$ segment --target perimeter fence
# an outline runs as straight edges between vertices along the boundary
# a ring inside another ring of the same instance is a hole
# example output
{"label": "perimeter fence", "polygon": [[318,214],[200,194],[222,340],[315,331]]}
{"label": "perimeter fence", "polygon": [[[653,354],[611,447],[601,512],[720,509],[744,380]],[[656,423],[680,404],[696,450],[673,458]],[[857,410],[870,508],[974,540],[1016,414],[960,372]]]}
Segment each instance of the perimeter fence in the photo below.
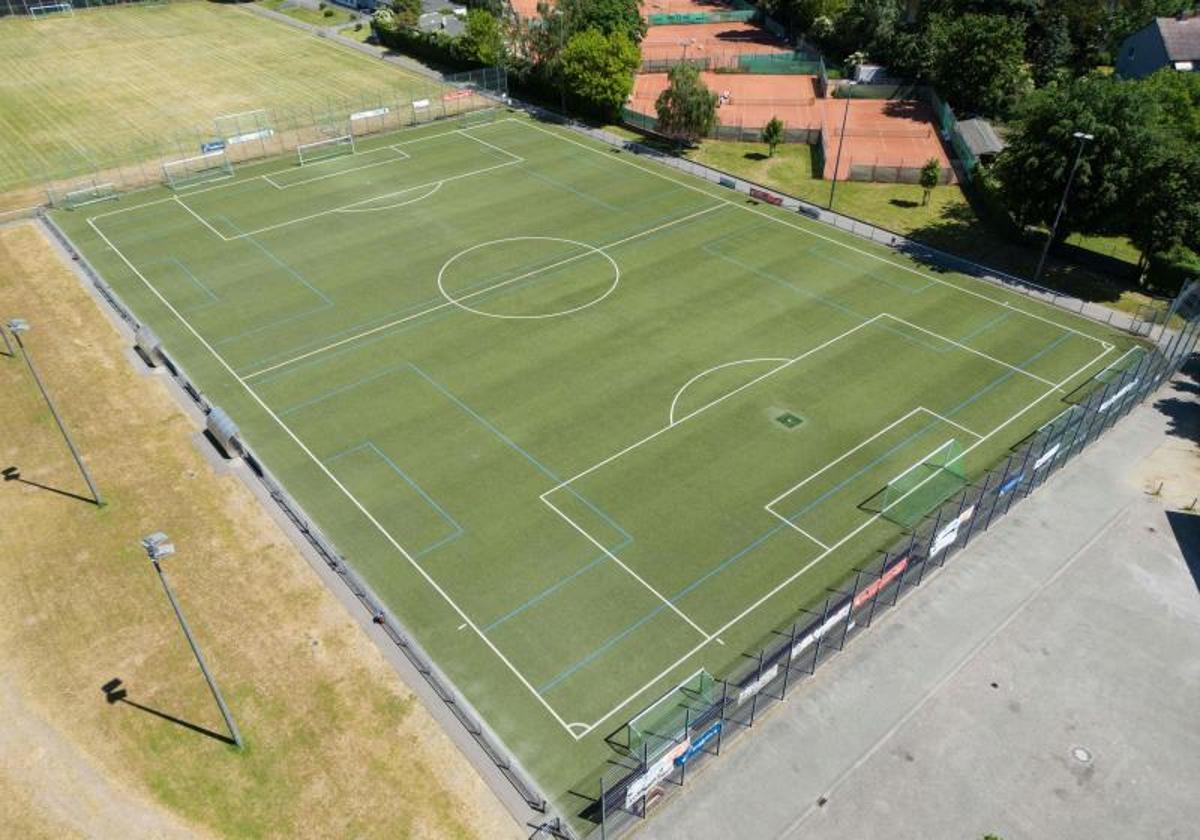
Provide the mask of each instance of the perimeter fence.
{"label": "perimeter fence", "polygon": [[182,165],[186,168],[199,160],[233,166],[292,153],[299,147],[345,136],[364,137],[469,114],[495,105],[508,93],[507,72],[501,68],[486,68],[432,79],[411,78],[398,88],[324,99],[301,106],[276,105],[236,114],[215,115],[211,123],[176,130],[166,137],[145,138],[124,143],[107,143],[100,151],[81,150],[55,168],[44,170],[38,181],[48,203],[55,207],[70,206],[76,196],[99,198],[172,182],[171,168]]}
{"label": "perimeter fence", "polygon": [[[681,64],[687,64],[701,71],[758,75],[810,75],[817,76],[824,71],[823,59],[801,50],[782,51],[777,49],[750,50],[735,48],[722,48],[709,45],[697,46],[685,51],[679,46],[650,44],[643,47],[643,55],[639,73],[664,73]],[[655,53],[671,53],[666,55],[655,55]]]}
{"label": "perimeter fence", "polygon": [[[289,522],[371,616],[372,621],[402,653],[473,739],[482,752],[521,797],[532,811],[545,816],[551,825],[556,822],[545,797],[500,741],[483,722],[482,718],[442,672],[403,624],[363,580],[239,433],[232,441],[232,451],[227,455],[242,461]],[[69,238],[50,217],[42,213],[40,221],[79,267],[81,273],[134,335],[139,354],[151,366],[162,365],[195,408],[206,417],[218,408],[183,368],[93,267],[84,255],[78,252]]]}
{"label": "perimeter fence", "polygon": [[0,0],[0,17],[17,16],[42,17],[53,14],[62,7],[71,7],[60,11],[82,10],[120,6],[165,6],[170,0]]}
{"label": "perimeter fence", "polygon": [[[747,124],[741,121],[733,122],[718,121],[707,138],[735,142],[761,142],[765,121],[753,121]],[[783,143],[814,145],[820,143],[821,131],[820,126],[789,126],[785,120]],[[638,110],[634,107],[626,106],[622,108],[621,117],[625,124],[643,131],[653,133],[658,133],[658,120],[656,116]],[[783,107],[810,107],[815,101],[811,99],[783,100],[747,100],[740,97],[737,102],[744,105],[773,105]]]}
{"label": "perimeter fence", "polygon": [[1131,351],[1074,393],[1072,405],[1011,450],[1002,462],[978,476],[949,500],[915,524],[906,535],[877,556],[867,557],[826,599],[775,630],[754,649],[743,652],[746,665],[716,679],[706,692],[679,691],[673,714],[658,717],[662,724],[648,731],[640,729],[636,747],[625,726],[608,736],[615,758],[598,783],[594,800],[579,816],[594,824],[588,837],[615,838],[642,821],[661,799],[685,785],[690,770],[720,754],[729,741],[749,732],[762,714],[783,700],[847,644],[996,523],[1174,375],[1192,355],[1200,338],[1200,297],[1188,289],[1176,302],[1176,312],[1186,297],[1189,318],[1181,329],[1167,334],[1154,346]]}
{"label": "perimeter fence", "polygon": [[740,22],[749,22],[761,14],[758,8],[745,0],[727,0],[720,5],[727,5],[728,9],[718,10],[650,13],[647,17],[648,26]]}
{"label": "perimeter fence", "polygon": [[[949,500],[919,520],[888,549],[867,557],[823,602],[812,606],[744,652],[746,664],[710,681],[705,691],[679,691],[673,714],[658,716],[659,726],[639,727],[636,740],[628,723],[608,734],[612,758],[591,792],[592,800],[567,823],[556,822],[543,836],[566,837],[581,833],[588,838],[617,838],[641,823],[661,800],[684,786],[693,769],[719,755],[728,743],[750,731],[763,713],[778,703],[849,642],[1008,513],[1172,377],[1195,352],[1200,336],[1200,282],[1190,284],[1173,302],[1130,315],[1078,299],[917,243],[896,234],[652,147],[581,124],[535,106],[523,106],[531,113],[639,156],[645,157],[769,204],[839,228],[941,268],[955,270],[1148,340],[1118,359],[1068,396],[1069,408],[1010,449],[1000,462],[974,477]],[[659,711],[664,698],[652,705]]]}

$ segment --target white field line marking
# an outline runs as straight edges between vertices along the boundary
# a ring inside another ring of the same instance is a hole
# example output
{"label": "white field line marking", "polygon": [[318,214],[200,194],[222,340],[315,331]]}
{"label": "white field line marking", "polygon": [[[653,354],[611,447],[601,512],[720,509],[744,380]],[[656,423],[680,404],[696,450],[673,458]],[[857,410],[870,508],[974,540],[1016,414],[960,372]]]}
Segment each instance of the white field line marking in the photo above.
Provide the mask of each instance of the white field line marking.
{"label": "white field line marking", "polygon": [[[423,310],[331,343],[246,375],[245,379],[249,380],[389,329],[448,307],[456,306],[455,302],[447,301]],[[596,250],[605,251],[722,208],[724,204],[716,204],[680,218],[601,246],[597,246]],[[594,255],[594,251],[587,251],[552,264],[500,282],[460,297],[458,301],[467,300],[543,272],[548,271],[582,258]]]}
{"label": "white field line marking", "polygon": [[433,188],[417,197],[391,204],[375,207],[347,208],[336,210],[332,212],[349,214],[358,213],[370,213],[395,209],[422,201],[430,197],[440,190],[443,182],[439,181],[433,187]]}
{"label": "white field line marking", "polygon": [[787,518],[768,507],[767,511],[777,518],[782,522],[821,548],[827,551],[829,550],[829,546],[819,540]]}
{"label": "white field line marking", "polygon": [[[295,171],[294,167],[285,168],[228,183],[218,184],[200,189],[189,190],[186,195],[193,196],[221,189],[248,184],[257,179],[265,179],[272,175],[276,175]],[[89,218],[99,219],[114,215],[135,211],[172,201],[173,195],[162,198],[156,199],[98,214]],[[455,129],[401,141],[391,144],[388,148],[419,143],[429,140],[458,134],[460,130]]]}
{"label": "white field line marking", "polygon": [[[172,196],[173,201],[181,207],[211,232],[216,236],[225,241],[229,241],[229,239],[211,225],[208,221],[198,214],[188,205],[177,196]],[[93,220],[89,219],[89,223]]]}
{"label": "white field line marking", "polygon": [[922,407],[922,410],[943,422],[978,439],[984,436],[946,417],[926,408]]}
{"label": "white field line marking", "polygon": [[[885,483],[892,486],[902,478],[917,469],[927,464],[932,457],[953,444],[955,440],[951,438],[920,458],[891,479]],[[886,507],[891,508],[897,503],[907,497],[912,491],[910,491]],[[924,485],[929,480],[927,479],[916,486],[914,490]]]}
{"label": "white field line marking", "polygon": [[705,631],[655,588],[630,568],[606,547],[560,509],[548,500],[542,499],[546,504],[574,529],[600,550],[611,560],[619,566],[672,611],[681,618],[707,640],[711,636]]}
{"label": "white field line marking", "polygon": [[875,322],[881,318],[883,314],[872,317],[796,357],[792,358],[733,390],[685,415],[673,424],[664,427],[618,451],[590,467],[563,481],[541,494],[542,499],[551,494],[662,435],[681,423],[692,418],[786,368],[830,346],[840,340]]}
{"label": "white field line marking", "polygon": [[399,552],[434,591],[438,593],[462,620],[514,675],[560,725],[577,740],[584,735],[576,735],[568,724],[524,676],[437,582],[345,486],[296,434],[267,404],[215,349],[149,281],[89,218],[88,223],[96,233],[212,356],[227,373],[237,381],[250,397],[285,433],[345,496],[390,544]]}
{"label": "white field line marking", "polygon": [[638,722],[645,716],[651,714],[658,705],[669,698],[678,691],[691,683],[699,677],[701,685],[703,684],[703,675],[707,672],[702,666],[686,678],[680,681],[671,688],[666,691],[630,720],[628,724],[631,727],[635,727]]}
{"label": "white field line marking", "polygon": [[1054,385],[1051,381],[1031,373],[1023,369],[1005,362],[959,342],[917,325],[886,312],[886,317],[945,342],[999,365],[1007,368],[1012,371],[1029,377],[1047,385]]}
{"label": "white field line marking", "polygon": [[469,133],[470,129],[458,129],[455,133],[465,137],[501,153],[511,158],[514,158],[521,162],[525,162],[523,158],[496,145],[473,135]]}
{"label": "white field line marking", "polygon": [[[719,636],[789,585],[847,542],[878,521],[882,514],[877,514],[843,537],[818,556],[713,632],[712,637]],[[1090,361],[1062,380],[1058,386],[1049,390],[993,429],[985,436],[963,452],[964,456],[1023,415],[1048,397],[1054,395],[1061,386],[1098,362],[1115,348],[1109,346]],[[592,723],[579,739],[595,729],[644,692],[701,650],[709,642],[701,642],[615,706],[603,716]]]}
{"label": "white field line marking", "polygon": [[[349,203],[253,230],[231,237],[222,235],[205,222],[207,227],[227,242],[249,237],[319,218],[334,213],[340,213],[367,203],[397,196],[413,190],[480,175],[499,169],[516,165],[518,161],[510,161],[433,181],[396,191]],[[188,206],[189,212],[198,219],[204,220]]]}
{"label": "white field line marking", "polygon": [[[278,190],[284,190],[376,167],[411,160],[411,155],[393,145],[379,147],[360,153],[355,153],[355,157],[373,155],[381,151],[393,151],[400,156],[358,166],[283,184],[278,184],[271,176],[301,171],[297,169],[278,170],[259,176]],[[342,159],[335,157],[331,157],[314,163],[305,164],[305,169]]]}
{"label": "white field line marking", "polygon": [[922,407],[917,407],[875,433],[788,489],[767,503],[766,508],[773,513],[772,507],[779,502],[793,493],[797,490],[890,431],[905,422],[916,414],[927,410]]}
{"label": "white field line marking", "polygon": [[692,385],[709,374],[725,368],[741,365],[763,362],[789,362],[789,357],[765,357],[763,358],[756,358],[737,360],[719,364],[697,374],[687,381],[677,392],[670,406],[668,420],[670,426],[675,424],[674,416],[678,402],[685,391]]}
{"label": "white field line marking", "polygon": [[1128,356],[1136,352],[1145,352],[1145,349],[1139,345],[1135,345],[1128,350],[1123,354],[1095,375],[1098,376],[1103,374],[1114,368],[1124,360]]}
{"label": "white field line marking", "polygon": [[[959,292],[1010,308],[1019,313],[1099,343],[1111,350],[1112,345],[1094,336],[1015,306],[1010,303],[938,278],[920,271],[908,265],[891,260],[799,225],[782,217],[745,204],[718,197],[711,191],[639,164],[626,158],[609,154],[603,149],[598,148],[534,124],[527,120],[511,117],[507,120],[599,154],[605,159],[625,164],[688,189],[713,197],[741,210],[749,212],[872,259],[919,276],[928,281],[943,285]],[[1065,314],[1081,319],[1092,325],[1091,320],[1077,313],[1061,310]],[[963,275],[966,279],[984,283],[988,281]],[[1050,305],[1039,300],[1032,299],[1036,304],[1046,307]]]}

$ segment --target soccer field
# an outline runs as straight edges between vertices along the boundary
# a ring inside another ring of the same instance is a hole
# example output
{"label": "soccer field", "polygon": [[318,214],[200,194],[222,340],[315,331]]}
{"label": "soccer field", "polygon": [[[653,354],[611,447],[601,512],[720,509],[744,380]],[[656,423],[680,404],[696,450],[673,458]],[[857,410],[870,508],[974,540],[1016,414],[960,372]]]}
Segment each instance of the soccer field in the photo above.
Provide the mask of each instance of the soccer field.
{"label": "soccer field", "polygon": [[54,215],[60,225],[214,402],[230,412],[251,444],[557,803],[595,777],[609,751],[603,737],[700,668],[720,677],[742,661],[743,652],[813,603],[902,531],[903,522],[944,500],[945,453],[968,476],[977,475],[1066,407],[1100,373],[1138,355],[1131,337],[961,275],[929,272],[893,252],[521,116],[502,113],[491,123],[442,122],[360,143],[356,153],[302,166],[285,159],[239,169],[235,177],[171,193],[161,189]]}
{"label": "soccer field", "polygon": [[[371,57],[329,44],[292,27],[261,18],[235,4],[207,2],[173,2],[154,6],[80,10],[73,15],[35,20],[23,16],[0,18],[0,127],[0,194],[71,174],[90,174],[112,166],[155,159],[171,148],[175,157],[195,153],[200,141],[211,138],[215,116],[258,108],[322,110],[351,93],[394,98],[397,91],[423,89],[431,83]],[[26,205],[46,198],[30,191],[23,197]]]}

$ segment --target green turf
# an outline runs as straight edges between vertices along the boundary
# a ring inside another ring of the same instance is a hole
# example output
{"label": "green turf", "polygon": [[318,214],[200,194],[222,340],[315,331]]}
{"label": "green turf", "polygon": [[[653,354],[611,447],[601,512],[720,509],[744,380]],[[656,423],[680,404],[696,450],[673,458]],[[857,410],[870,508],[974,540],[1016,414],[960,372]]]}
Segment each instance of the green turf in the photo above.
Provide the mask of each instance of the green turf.
{"label": "green turf", "polygon": [[[1125,335],[960,275],[928,273],[885,249],[523,117],[463,129],[445,122],[361,143],[357,154],[301,168],[286,160],[240,169],[236,179],[172,195],[161,189],[54,216],[214,402],[229,410],[251,443],[561,807],[573,810],[572,788],[590,790],[608,752],[604,736],[700,668],[720,677],[744,662],[742,654],[827,591],[901,530],[867,505],[889,482],[952,438],[963,446],[968,474],[976,475],[1063,408],[1067,395],[1133,346]],[[790,429],[778,419],[790,414],[804,422]]]}

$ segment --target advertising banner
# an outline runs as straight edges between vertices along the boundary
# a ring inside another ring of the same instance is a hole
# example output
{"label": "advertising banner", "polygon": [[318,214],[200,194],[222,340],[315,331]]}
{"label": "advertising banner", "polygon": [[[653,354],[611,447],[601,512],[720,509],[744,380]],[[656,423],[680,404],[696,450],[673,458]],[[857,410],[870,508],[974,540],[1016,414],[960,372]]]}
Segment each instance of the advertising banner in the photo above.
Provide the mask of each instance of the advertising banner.
{"label": "advertising banner", "polygon": [[961,514],[941,529],[936,535],[931,548],[930,557],[934,557],[953,544],[957,540],[961,526],[970,520],[975,510],[974,505],[963,510]]}
{"label": "advertising banner", "polygon": [[676,766],[682,766],[697,754],[712,740],[719,734],[723,726],[722,722],[718,721],[694,740],[685,752],[675,758],[674,762]]}
{"label": "advertising banner", "polygon": [[1034,472],[1041,468],[1046,464],[1053,460],[1061,448],[1061,443],[1058,443],[1048,450],[1035,461],[1033,466]]}
{"label": "advertising banner", "polygon": [[766,670],[754,681],[741,690],[738,697],[737,705],[740,706],[758,693],[777,676],[779,669],[779,665],[777,664]]}
{"label": "advertising banner", "polygon": [[387,115],[391,111],[387,106],[379,108],[352,113],[349,118],[352,121],[380,117]]}
{"label": "advertising banner", "polygon": [[[799,640],[793,647],[789,659],[794,659],[844,621],[849,614],[852,607],[852,602],[848,600],[844,605],[831,615],[818,627]],[[851,623],[849,629],[855,625]]]}
{"label": "advertising banner", "polygon": [[857,609],[873,598],[885,587],[908,568],[910,558],[906,556],[883,572],[880,577],[858,593],[853,600],[853,608]]}
{"label": "advertising banner", "polygon": [[629,810],[644,795],[657,784],[670,775],[675,766],[675,760],[687,752],[691,745],[690,738],[674,746],[647,768],[646,772],[632,782],[626,792],[625,807]]}

